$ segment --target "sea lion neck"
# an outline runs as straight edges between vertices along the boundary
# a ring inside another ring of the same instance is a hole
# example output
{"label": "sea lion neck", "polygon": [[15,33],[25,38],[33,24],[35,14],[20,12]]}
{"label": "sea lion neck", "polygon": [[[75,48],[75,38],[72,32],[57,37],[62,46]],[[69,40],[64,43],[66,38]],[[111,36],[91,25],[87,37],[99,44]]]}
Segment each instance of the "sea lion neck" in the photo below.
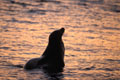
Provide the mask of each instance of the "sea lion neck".
{"label": "sea lion neck", "polygon": [[[50,34],[48,44],[46,49],[43,55],[47,55],[45,54],[49,55],[53,54],[57,55],[55,54],[60,52],[61,54],[61,51],[64,51],[61,49],[64,49],[64,44],[62,40],[62,37],[65,30],[66,29],[62,28],[60,29],[55,31]],[[52,53],[50,54],[47,53]]]}

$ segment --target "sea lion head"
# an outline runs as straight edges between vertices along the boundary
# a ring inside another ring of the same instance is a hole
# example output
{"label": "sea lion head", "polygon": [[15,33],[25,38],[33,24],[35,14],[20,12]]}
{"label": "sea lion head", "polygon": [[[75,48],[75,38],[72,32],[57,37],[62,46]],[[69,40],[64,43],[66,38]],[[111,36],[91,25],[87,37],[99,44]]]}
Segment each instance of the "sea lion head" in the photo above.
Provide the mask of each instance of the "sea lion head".
{"label": "sea lion head", "polygon": [[55,31],[50,34],[49,39],[50,43],[51,41],[53,42],[56,41],[54,42],[58,41],[62,41],[62,36],[65,31],[65,29],[63,28],[60,29]]}

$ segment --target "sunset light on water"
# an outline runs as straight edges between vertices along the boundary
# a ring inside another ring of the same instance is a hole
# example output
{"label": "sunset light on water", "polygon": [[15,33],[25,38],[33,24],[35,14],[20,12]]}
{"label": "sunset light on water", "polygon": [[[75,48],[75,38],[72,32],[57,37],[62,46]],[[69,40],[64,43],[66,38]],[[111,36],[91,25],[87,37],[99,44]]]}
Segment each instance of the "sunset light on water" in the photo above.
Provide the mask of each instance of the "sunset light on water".
{"label": "sunset light on water", "polygon": [[[0,0],[0,57],[0,80],[119,80],[120,78],[120,0]],[[55,75],[45,73],[42,69],[38,69],[27,71],[23,68],[16,67],[15,65],[19,65],[24,66],[26,62],[32,58],[40,57],[42,55],[48,44],[48,39],[50,34],[54,31],[61,28],[65,28],[65,32],[62,38],[65,46],[65,60],[64,58],[65,63],[64,72],[53,74]]]}

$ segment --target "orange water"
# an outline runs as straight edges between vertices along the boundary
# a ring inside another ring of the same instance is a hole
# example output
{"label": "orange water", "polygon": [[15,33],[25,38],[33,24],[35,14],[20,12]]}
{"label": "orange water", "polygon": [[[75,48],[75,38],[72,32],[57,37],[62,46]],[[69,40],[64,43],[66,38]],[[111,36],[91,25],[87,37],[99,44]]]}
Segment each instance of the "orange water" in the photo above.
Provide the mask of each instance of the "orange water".
{"label": "orange water", "polygon": [[[40,0],[0,0],[0,55],[0,80],[52,80],[56,79],[61,80],[103,80],[116,79],[116,80],[120,79],[120,0],[49,0],[41,2]],[[30,59],[35,57],[39,57],[44,51],[48,43],[48,37],[51,32],[62,27],[63,27],[66,29],[63,39],[66,48],[65,55],[65,63],[66,65],[63,72],[52,76],[45,73],[41,70],[36,70],[26,71],[22,68],[18,68],[11,65],[23,65]]]}

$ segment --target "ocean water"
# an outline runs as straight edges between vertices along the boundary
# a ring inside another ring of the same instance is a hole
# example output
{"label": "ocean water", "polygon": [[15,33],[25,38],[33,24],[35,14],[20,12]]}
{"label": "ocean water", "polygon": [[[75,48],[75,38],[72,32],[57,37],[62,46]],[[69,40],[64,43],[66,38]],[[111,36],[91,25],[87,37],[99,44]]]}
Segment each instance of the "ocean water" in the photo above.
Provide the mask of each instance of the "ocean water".
{"label": "ocean water", "polygon": [[[120,80],[120,0],[0,0],[0,80]],[[24,65],[29,59],[41,56],[45,49],[48,43],[48,38],[51,32],[60,28],[63,27],[66,29],[63,39],[65,46],[65,64],[64,71],[60,73],[49,74],[40,69],[38,69],[27,71],[22,68],[17,67],[14,65],[20,65],[24,66]]]}

